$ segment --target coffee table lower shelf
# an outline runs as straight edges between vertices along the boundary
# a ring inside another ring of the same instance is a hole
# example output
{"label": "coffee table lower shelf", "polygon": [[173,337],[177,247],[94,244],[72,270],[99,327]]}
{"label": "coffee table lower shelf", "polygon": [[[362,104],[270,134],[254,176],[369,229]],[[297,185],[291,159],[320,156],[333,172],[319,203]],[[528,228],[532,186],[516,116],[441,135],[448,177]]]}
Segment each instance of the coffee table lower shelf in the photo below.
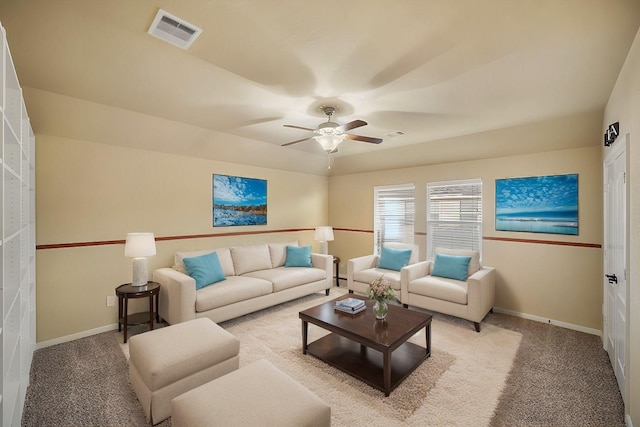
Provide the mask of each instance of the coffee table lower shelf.
{"label": "coffee table lower shelf", "polygon": [[391,383],[388,391],[384,385],[384,362],[383,353],[346,338],[334,333],[331,333],[307,345],[307,353],[331,365],[381,391],[387,396],[412,372],[425,360],[430,356],[430,352],[424,347],[409,342],[405,342],[391,353]]}

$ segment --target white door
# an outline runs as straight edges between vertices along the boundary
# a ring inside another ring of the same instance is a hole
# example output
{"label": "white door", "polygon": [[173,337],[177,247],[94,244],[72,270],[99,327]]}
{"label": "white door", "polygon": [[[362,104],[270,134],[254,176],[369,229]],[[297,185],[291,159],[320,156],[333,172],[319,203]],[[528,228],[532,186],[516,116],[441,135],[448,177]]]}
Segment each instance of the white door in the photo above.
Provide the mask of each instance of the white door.
{"label": "white door", "polygon": [[625,361],[626,339],[626,303],[627,297],[626,272],[626,139],[621,137],[615,142],[610,153],[606,156],[604,164],[604,274],[604,326],[603,330],[604,344],[612,363],[621,393],[624,399],[626,359]]}

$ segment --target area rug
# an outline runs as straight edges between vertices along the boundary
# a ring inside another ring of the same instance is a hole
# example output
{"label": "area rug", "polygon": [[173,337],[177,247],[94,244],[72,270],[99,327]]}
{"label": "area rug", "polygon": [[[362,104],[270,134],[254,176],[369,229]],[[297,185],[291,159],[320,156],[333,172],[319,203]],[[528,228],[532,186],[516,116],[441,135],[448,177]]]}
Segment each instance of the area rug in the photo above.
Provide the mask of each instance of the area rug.
{"label": "area rug", "polygon": [[[220,324],[241,340],[240,366],[265,358],[323,399],[332,408],[332,426],[366,425],[371,426],[434,426],[461,425],[488,426],[512,365],[522,337],[520,333],[483,323],[481,333],[476,333],[471,322],[435,314],[432,324],[432,355],[387,397],[383,393],[311,356],[301,354],[301,323],[297,312],[337,297],[341,290],[328,297],[317,294]],[[309,324],[309,342],[327,333],[320,328]],[[424,330],[409,340],[424,346]]]}

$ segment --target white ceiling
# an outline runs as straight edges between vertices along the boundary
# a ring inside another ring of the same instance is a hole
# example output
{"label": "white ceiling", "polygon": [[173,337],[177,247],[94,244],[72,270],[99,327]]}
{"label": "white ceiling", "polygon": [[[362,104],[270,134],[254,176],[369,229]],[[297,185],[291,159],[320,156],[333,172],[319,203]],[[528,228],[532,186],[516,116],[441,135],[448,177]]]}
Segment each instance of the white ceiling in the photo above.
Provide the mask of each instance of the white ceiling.
{"label": "white ceiling", "polygon": [[[282,127],[286,123],[315,129],[325,119],[320,105],[337,106],[335,122],[363,119],[369,124],[350,132],[385,139],[380,145],[345,140],[336,156],[366,159],[373,152],[384,149],[383,157],[431,142],[475,133],[579,115],[601,114],[640,23],[640,0],[317,0],[63,0],[0,0],[0,14],[36,133],[273,168],[326,174],[326,156],[313,139],[288,147],[279,147],[283,143],[313,135],[309,132]],[[182,50],[146,34],[159,7],[205,30],[188,51]],[[446,161],[454,161],[455,150],[451,145],[438,144]],[[390,137],[387,133],[402,131],[404,136]]]}

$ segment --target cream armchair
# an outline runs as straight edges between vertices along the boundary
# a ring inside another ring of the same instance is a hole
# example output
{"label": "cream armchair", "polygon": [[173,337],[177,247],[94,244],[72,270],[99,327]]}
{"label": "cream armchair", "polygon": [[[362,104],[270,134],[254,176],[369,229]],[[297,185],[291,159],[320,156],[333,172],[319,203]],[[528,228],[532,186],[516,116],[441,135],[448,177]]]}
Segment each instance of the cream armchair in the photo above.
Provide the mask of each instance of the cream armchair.
{"label": "cream armchair", "polygon": [[472,321],[477,332],[480,332],[480,323],[488,312],[492,312],[495,301],[495,273],[494,268],[480,265],[478,252],[437,249],[436,254],[440,253],[446,255],[471,256],[468,268],[466,281],[432,275],[434,268],[434,261],[423,261],[403,268],[401,272],[401,301],[405,307],[413,306],[461,318]]}
{"label": "cream armchair", "polygon": [[[347,290],[351,293],[367,294],[369,285],[376,279],[383,275],[395,291],[397,299],[402,302],[401,291],[401,271],[388,269],[379,267],[380,255],[367,255],[348,260],[347,267]],[[408,261],[408,265],[414,264],[418,261],[419,249],[417,245],[394,243],[383,243],[383,247],[397,249],[411,249],[411,254]]]}

